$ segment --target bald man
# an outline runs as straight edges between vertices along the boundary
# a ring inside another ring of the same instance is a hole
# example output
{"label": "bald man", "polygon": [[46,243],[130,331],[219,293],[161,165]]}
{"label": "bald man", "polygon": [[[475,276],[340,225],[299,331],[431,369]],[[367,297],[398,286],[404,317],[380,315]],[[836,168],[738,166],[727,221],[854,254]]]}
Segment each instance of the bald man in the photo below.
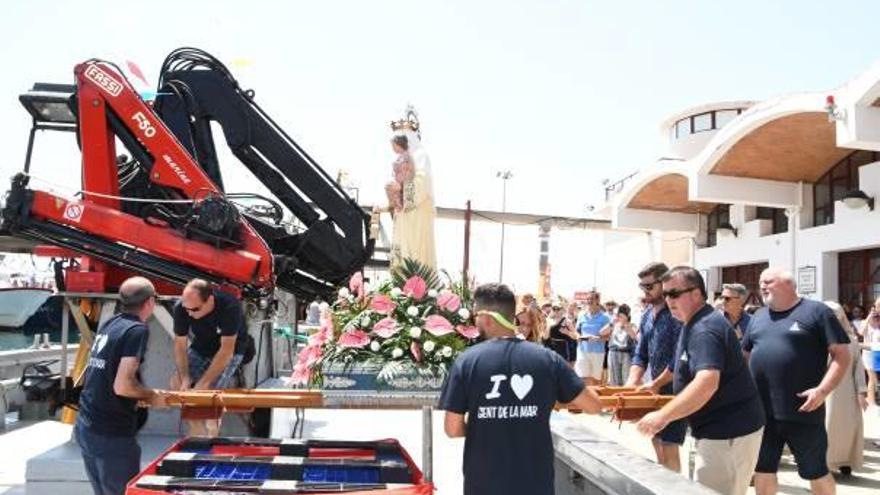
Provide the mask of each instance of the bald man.
{"label": "bald man", "polygon": [[164,397],[161,391],[146,388],[138,379],[137,372],[144,356],[148,335],[147,319],[151,316],[156,304],[154,287],[148,279],[141,277],[132,277],[123,282],[119,290],[119,301],[121,312],[105,322],[96,335],[84,377],[84,385],[80,396],[79,411],[74,435],[81,449],[88,478],[96,495],[123,495],[127,483],[140,469],[140,448],[135,438],[137,431],[137,401],[146,401],[157,407],[164,407]]}
{"label": "bald man", "polygon": [[755,477],[755,487],[757,495],[774,495],[778,490],[777,472],[783,448],[787,443],[795,459],[799,475],[810,482],[812,493],[826,495],[835,494],[835,482],[828,469],[826,460],[827,438],[824,422],[824,401],[840,381],[850,364],[849,339],[832,311],[824,303],[799,297],[791,272],[770,267],[760,275],[760,291],[766,306],[755,313],[743,338],[742,346],[762,399],[767,421],[764,431]]}
{"label": "bald man", "polygon": [[[170,388],[183,391],[191,389],[199,390],[228,388],[233,383],[235,374],[244,361],[244,357],[252,341],[248,339],[246,322],[240,301],[235,297],[215,289],[211,283],[201,279],[193,279],[185,286],[180,300],[173,310],[173,318],[175,338],[174,351],[176,370],[170,381]],[[192,420],[187,422],[192,436],[218,436],[219,420]]]}

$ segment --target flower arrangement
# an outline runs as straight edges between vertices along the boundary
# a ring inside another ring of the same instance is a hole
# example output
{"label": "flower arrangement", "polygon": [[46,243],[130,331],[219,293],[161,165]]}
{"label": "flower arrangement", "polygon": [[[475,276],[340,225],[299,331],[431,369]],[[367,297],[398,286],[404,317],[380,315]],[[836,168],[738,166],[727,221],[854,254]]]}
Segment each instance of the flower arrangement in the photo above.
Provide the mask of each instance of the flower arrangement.
{"label": "flower arrangement", "polygon": [[412,260],[405,260],[392,271],[392,277],[372,291],[367,287],[360,273],[356,273],[351,279],[348,286],[339,290],[338,297],[329,310],[322,315],[320,330],[309,338],[308,345],[300,351],[291,380],[295,384],[321,386],[323,370],[328,364],[339,363],[349,366],[359,363],[370,363],[382,367],[378,377],[387,377],[406,367],[435,376],[444,376],[449,366],[459,354],[479,336],[479,330],[473,325],[470,283],[464,280],[455,284],[447,274],[448,283],[442,284],[433,270]]}

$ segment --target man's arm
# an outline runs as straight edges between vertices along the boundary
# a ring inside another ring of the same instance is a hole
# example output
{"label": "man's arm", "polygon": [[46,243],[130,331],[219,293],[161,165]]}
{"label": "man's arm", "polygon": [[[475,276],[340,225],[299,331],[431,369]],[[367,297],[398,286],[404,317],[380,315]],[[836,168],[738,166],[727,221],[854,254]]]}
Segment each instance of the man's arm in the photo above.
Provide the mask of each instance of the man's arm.
{"label": "man's arm", "polygon": [[654,436],[671,422],[688,416],[701,409],[718,389],[720,382],[720,371],[715,369],[705,369],[697,372],[693,380],[671,401],[659,410],[649,413],[640,420],[637,425],[638,431],[647,436]]}
{"label": "man's arm", "polygon": [[466,433],[466,428],[465,415],[452,412],[446,410],[444,421],[444,428],[445,432],[449,438],[455,438],[464,437]]}
{"label": "man's arm", "polygon": [[212,359],[210,365],[193,388],[199,390],[210,388],[226,367],[232,358],[234,353],[237,336],[222,336],[220,340],[220,347]]}
{"label": "man's arm", "polygon": [[644,390],[650,390],[654,393],[657,394],[661,388],[668,384],[672,382],[674,377],[671,369],[668,366],[660,375],[656,377],[650,382],[643,385],[639,386],[639,389]]}
{"label": "man's arm", "polygon": [[632,363],[625,386],[635,386],[641,383],[648,361],[648,343],[652,336],[649,332],[640,332],[640,337],[637,343],[636,350],[633,356]]}
{"label": "man's arm", "polygon": [[182,392],[191,388],[191,379],[189,375],[188,352],[189,341],[187,336],[181,336],[177,335],[174,339],[174,360],[180,382],[179,388]]}
{"label": "man's arm", "polygon": [[642,366],[633,364],[630,368],[628,377],[627,381],[624,386],[629,387],[636,386],[641,383],[645,370]]}
{"label": "man's arm", "polygon": [[139,366],[139,357],[123,357],[120,361],[114,381],[113,386],[113,392],[117,395],[129,398],[150,402],[152,406],[159,407],[164,406],[164,396],[160,393],[154,390],[143,386],[137,378],[136,374]]}
{"label": "man's arm", "polygon": [[828,351],[831,357],[831,362],[822,380],[818,386],[804,391],[798,394],[798,396],[806,399],[803,405],[799,408],[799,412],[812,412],[821,406],[827,397],[836,387],[842,379],[851,362],[851,356],[848,348],[848,344],[833,344],[828,347]]}
{"label": "man's arm", "polygon": [[597,394],[588,387],[583,387],[583,389],[572,401],[565,405],[564,407],[580,409],[590,414],[597,414],[601,411],[602,407],[601,403]]}

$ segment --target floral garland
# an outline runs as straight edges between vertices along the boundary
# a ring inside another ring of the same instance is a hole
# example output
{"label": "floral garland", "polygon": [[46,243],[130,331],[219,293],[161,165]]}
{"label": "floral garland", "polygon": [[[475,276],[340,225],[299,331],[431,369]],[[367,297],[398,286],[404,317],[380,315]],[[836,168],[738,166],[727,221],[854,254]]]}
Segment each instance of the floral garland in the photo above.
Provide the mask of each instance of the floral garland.
{"label": "floral garland", "polygon": [[372,292],[368,290],[359,272],[350,279],[349,287],[340,289],[335,304],[321,316],[320,330],[309,338],[308,345],[299,352],[291,379],[292,384],[321,386],[323,377],[320,370],[332,363],[342,363],[347,366],[355,363],[408,364],[435,374],[444,374],[456,357],[480,335],[472,320],[470,294],[467,284],[449,284],[445,287],[430,287],[423,276],[411,275],[400,288],[391,281],[385,282]]}

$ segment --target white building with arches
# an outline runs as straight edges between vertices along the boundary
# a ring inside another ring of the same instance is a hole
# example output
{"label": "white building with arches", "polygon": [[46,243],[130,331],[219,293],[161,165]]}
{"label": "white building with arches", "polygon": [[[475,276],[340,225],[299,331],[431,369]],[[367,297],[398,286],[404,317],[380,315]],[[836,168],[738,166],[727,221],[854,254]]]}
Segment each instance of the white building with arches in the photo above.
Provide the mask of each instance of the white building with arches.
{"label": "white building with arches", "polygon": [[707,104],[682,111],[663,122],[660,129],[668,138],[668,149],[663,157],[613,189],[604,210],[616,229],[648,231],[663,239],[685,239],[690,246],[688,260],[705,274],[710,292],[718,292],[723,282],[744,282],[756,298],[757,277],[766,265],[789,267],[799,280],[802,293],[808,297],[864,305],[880,295],[880,213],[873,206],[873,199],[880,194],[880,64],[837,88],[784,96],[761,102],[735,101]]}

